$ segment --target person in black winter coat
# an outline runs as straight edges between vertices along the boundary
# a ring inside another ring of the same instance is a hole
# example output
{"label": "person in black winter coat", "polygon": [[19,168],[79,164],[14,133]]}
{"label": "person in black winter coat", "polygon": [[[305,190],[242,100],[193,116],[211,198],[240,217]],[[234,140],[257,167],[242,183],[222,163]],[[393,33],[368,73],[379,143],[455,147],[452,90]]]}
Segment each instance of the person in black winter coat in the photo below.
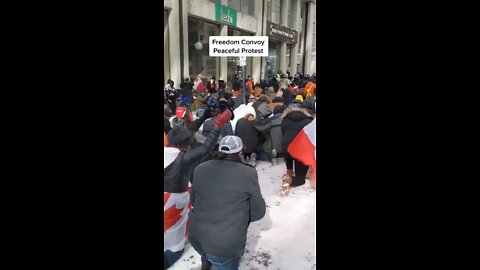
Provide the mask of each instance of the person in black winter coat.
{"label": "person in black winter coat", "polygon": [[174,81],[170,79],[167,80],[167,84],[169,84],[174,90]]}
{"label": "person in black winter coat", "polygon": [[251,154],[256,152],[259,144],[259,135],[253,124],[253,120],[255,120],[255,116],[249,112],[246,116],[238,120],[236,124],[235,131],[235,135],[242,139],[243,142],[246,147],[243,151],[243,155],[244,159],[251,159]]}
{"label": "person in black winter coat", "polygon": [[293,99],[291,90],[289,89],[285,89],[287,90],[283,90],[283,93],[282,98],[284,102],[285,105],[288,106],[292,100]]}
{"label": "person in black winter coat", "polygon": [[239,75],[235,75],[234,80],[233,78],[232,86],[233,90],[242,90],[243,88],[241,86],[242,83],[238,76]]}
{"label": "person in black winter coat", "polygon": [[173,87],[169,84],[167,84],[164,89],[165,93],[166,103],[171,108],[169,109],[173,112],[175,112],[177,106],[176,105],[176,101],[178,97],[177,93]]}
{"label": "person in black winter coat", "polygon": [[172,115],[172,113],[168,105],[164,105],[164,131],[167,135],[172,128],[169,120]]}
{"label": "person in black winter coat", "polygon": [[179,93],[182,98],[187,97],[188,97],[190,101],[192,101],[194,100],[193,95],[193,85],[194,85],[192,81],[187,81],[188,78],[186,78],[183,84],[183,86],[179,91]]}
{"label": "person in black winter coat", "polygon": [[185,192],[187,189],[190,172],[193,167],[207,155],[210,153],[216,144],[220,133],[220,131],[224,124],[230,121],[232,114],[230,110],[226,110],[217,117],[213,127],[206,139],[205,143],[200,147],[191,148],[193,137],[190,131],[183,127],[175,127],[167,134],[168,147],[178,148],[181,152],[168,171],[164,173],[164,192]]}
{"label": "person in black winter coat", "polygon": [[284,112],[282,116],[282,132],[283,136],[282,141],[282,147],[285,158],[286,163],[287,171],[286,175],[291,178],[291,185],[292,187],[304,185],[306,176],[308,170],[308,166],[304,164],[297,160],[293,159],[287,151],[288,147],[293,140],[304,127],[310,123],[313,119],[311,114],[304,108],[292,107],[288,107]]}
{"label": "person in black winter coat", "polygon": [[215,159],[204,162],[197,166],[193,171],[190,201],[193,207],[189,214],[189,224],[187,229],[189,242],[202,258],[202,269],[209,269],[210,264],[221,266],[225,269],[238,269],[240,258],[244,255],[247,236],[247,231],[250,223],[262,219],[266,212],[266,205],[261,193],[256,170],[249,165],[243,163],[241,158],[242,152],[242,140],[235,136],[226,136],[220,143],[219,147],[220,155]]}

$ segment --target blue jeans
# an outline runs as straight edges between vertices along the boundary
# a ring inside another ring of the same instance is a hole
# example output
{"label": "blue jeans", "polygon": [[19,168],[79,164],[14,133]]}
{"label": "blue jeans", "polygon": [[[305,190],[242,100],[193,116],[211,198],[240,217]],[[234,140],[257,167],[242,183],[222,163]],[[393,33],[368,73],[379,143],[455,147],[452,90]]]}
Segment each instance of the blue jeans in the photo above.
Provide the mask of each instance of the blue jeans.
{"label": "blue jeans", "polygon": [[164,269],[166,269],[173,265],[174,263],[180,259],[183,254],[184,250],[183,248],[182,250],[181,250],[177,252],[173,252],[169,250],[165,251],[164,254]]}
{"label": "blue jeans", "polygon": [[256,160],[264,161],[268,161],[269,160],[266,152],[260,149],[257,149],[256,154],[257,156]]}
{"label": "blue jeans", "polygon": [[240,258],[223,258],[205,254],[204,258],[212,264],[212,270],[238,270],[240,261]]}

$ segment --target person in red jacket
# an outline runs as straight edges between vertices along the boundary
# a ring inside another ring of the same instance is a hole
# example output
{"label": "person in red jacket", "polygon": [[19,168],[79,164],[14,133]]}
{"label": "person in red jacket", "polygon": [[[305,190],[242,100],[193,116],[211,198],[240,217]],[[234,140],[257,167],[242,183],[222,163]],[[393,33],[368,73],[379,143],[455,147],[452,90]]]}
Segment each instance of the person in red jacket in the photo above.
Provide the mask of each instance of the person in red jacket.
{"label": "person in red jacket", "polygon": [[208,81],[207,85],[207,89],[210,94],[217,93],[218,88],[215,76],[212,76],[210,80]]}

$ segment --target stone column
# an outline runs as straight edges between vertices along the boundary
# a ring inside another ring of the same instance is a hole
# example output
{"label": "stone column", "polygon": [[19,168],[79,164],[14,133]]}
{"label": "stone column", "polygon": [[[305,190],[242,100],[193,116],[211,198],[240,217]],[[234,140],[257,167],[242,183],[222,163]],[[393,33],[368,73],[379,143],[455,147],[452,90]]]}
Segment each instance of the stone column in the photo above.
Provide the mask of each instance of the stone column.
{"label": "stone column", "polygon": [[[286,42],[281,42],[280,45],[280,55],[279,60],[280,58],[279,66],[279,70],[285,73],[288,65],[287,62],[290,59],[287,59],[286,54]],[[281,1],[281,19],[280,21],[282,26],[288,27],[288,16],[289,0],[285,0]]]}
{"label": "stone column", "polygon": [[292,78],[297,71],[298,53],[300,38],[299,39],[299,34],[301,30],[301,24],[299,23],[300,19],[300,0],[292,0],[292,3],[293,29],[297,31],[298,33],[297,39],[297,43],[296,43],[292,45],[291,56],[290,54],[291,59],[290,72],[292,76]]}
{"label": "stone column", "polygon": [[168,13],[170,12],[167,12],[167,17],[164,18],[164,24],[167,26],[164,26],[164,78],[163,83],[165,86],[166,82],[170,76],[169,68],[170,68],[169,62],[169,58],[168,37]]}
{"label": "stone column", "polygon": [[180,85],[181,79],[181,68],[182,64],[180,60],[180,46],[177,44],[180,44],[180,31],[179,22],[180,18],[179,5],[179,1],[172,1],[172,8],[169,15],[168,22],[169,46],[170,74],[170,78],[175,82],[175,86]]}
{"label": "stone column", "polygon": [[[267,12],[268,12],[267,7],[267,0],[263,0],[264,3],[261,4],[264,6],[264,11],[263,9],[261,20],[263,21],[262,26],[262,34],[263,36],[267,36],[267,15],[268,17]],[[266,77],[266,69],[267,57],[262,57],[261,74],[261,79],[265,79]]]}
{"label": "stone column", "polygon": [[[262,36],[264,32],[262,27],[263,17],[264,19],[263,12],[263,2],[267,0],[263,0],[261,1],[254,1],[254,15],[257,19],[256,37],[257,36]],[[252,57],[252,70],[251,74],[254,81],[255,82],[260,82],[260,81],[262,74],[262,65],[261,63],[262,57]]]}
{"label": "stone column", "polygon": [[315,14],[315,9],[316,7],[314,2],[309,2],[307,3],[308,7],[308,12],[306,17],[306,21],[307,27],[305,35],[306,35],[305,48],[305,61],[304,66],[305,72],[303,73],[311,75],[314,72],[311,67],[312,57],[313,35],[313,26],[314,28],[313,22]]}
{"label": "stone column", "polygon": [[[221,79],[225,81],[226,84],[227,82],[228,62],[228,58],[226,57],[217,57],[217,68],[216,68],[218,75],[217,80]],[[221,26],[220,24],[220,30],[219,35],[222,36],[228,36],[228,26],[222,24]],[[228,6],[228,0],[220,0],[219,3],[225,6]]]}
{"label": "stone column", "polygon": [[[217,80],[220,79],[225,81],[226,82],[227,82],[228,62],[228,58],[226,57],[217,57],[217,65],[218,75]],[[228,26],[224,25],[221,25],[220,28],[220,36],[228,36]]]}
{"label": "stone column", "polygon": [[181,67],[183,70],[183,77],[190,77],[189,65],[188,36],[188,13],[189,5],[188,7],[189,1],[187,0],[181,0],[182,10],[181,18],[182,22],[182,30],[183,44],[176,45],[183,50],[183,61],[181,65]]}

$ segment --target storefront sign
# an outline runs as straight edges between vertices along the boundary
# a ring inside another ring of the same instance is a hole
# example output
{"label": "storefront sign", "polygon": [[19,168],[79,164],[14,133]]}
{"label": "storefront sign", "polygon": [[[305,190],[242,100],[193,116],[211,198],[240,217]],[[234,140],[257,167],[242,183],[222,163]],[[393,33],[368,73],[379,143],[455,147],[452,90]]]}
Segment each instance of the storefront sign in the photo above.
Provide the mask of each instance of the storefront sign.
{"label": "storefront sign", "polygon": [[278,24],[273,23],[269,21],[267,21],[267,35],[272,38],[277,40],[284,41],[288,43],[293,43],[293,44],[297,43],[297,38],[298,34],[297,31],[288,28]]}
{"label": "storefront sign", "polygon": [[236,27],[237,25],[237,11],[226,6],[216,3],[215,4],[215,15],[216,21],[220,22],[223,24],[234,26]]}
{"label": "storefront sign", "polygon": [[228,56],[244,56],[253,57],[268,56],[268,47],[269,45],[267,36],[209,36],[209,57]]}

